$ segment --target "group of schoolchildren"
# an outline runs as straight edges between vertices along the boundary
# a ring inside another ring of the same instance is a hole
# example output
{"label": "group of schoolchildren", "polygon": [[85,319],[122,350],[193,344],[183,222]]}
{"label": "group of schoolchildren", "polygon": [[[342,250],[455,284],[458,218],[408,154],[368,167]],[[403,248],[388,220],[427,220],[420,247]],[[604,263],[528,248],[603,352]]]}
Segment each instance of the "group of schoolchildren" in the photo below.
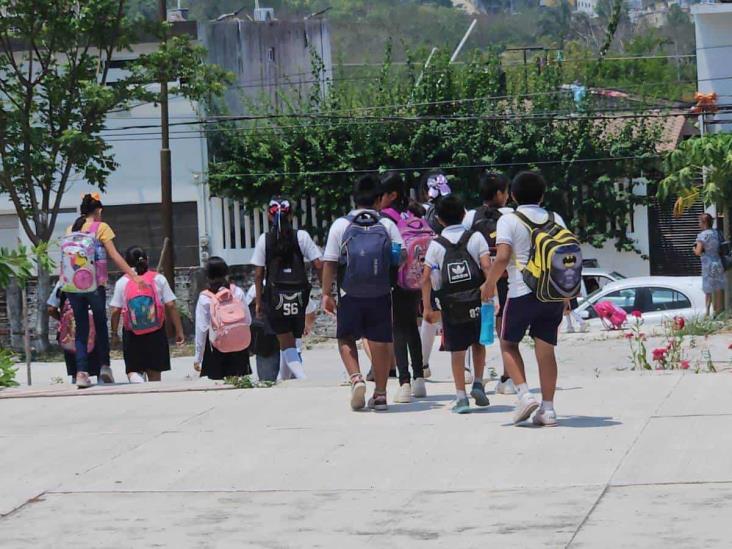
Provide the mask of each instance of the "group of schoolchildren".
{"label": "group of schoolchildren", "polygon": [[[442,349],[450,353],[456,400],[451,411],[460,414],[471,412],[470,398],[479,408],[490,405],[484,382],[486,311],[495,316],[504,370],[495,393],[518,395],[513,421],[518,424],[532,417],[535,425],[552,426],[557,423],[553,402],[558,370],[554,350],[567,302],[578,294],[582,261],[577,239],[569,232],[560,216],[541,208],[547,186],[539,172],[520,172],[512,182],[499,173],[484,173],[480,180],[481,206],[467,212],[462,199],[452,193],[445,173],[437,171],[425,175],[420,186],[421,202],[415,201],[398,173],[362,176],[353,186],[353,210],[331,224],[323,255],[307,231],[293,228],[294,203],[285,197],[273,197],[267,211],[270,229],[258,239],[251,262],[255,268],[255,281],[248,294],[229,281],[229,268],[222,258],[211,257],[206,265],[208,288],[199,295],[195,316],[195,368],[212,379],[251,374],[250,356],[256,356],[258,376],[269,381],[306,378],[300,342],[312,325],[317,304],[310,301],[311,281],[306,265],[309,261],[322,284],[322,311],[336,317],[338,349],[350,381],[350,408],[388,409],[386,388],[391,371],[397,370],[400,387],[393,401],[401,404],[426,396],[425,378],[432,376],[429,361],[435,337],[442,331]],[[168,312],[181,343],[183,336],[173,294],[165,278],[149,270],[145,251],[133,246],[123,259],[113,244],[114,233],[101,219],[102,206],[98,196],[85,196],[81,215],[62,244],[61,280],[49,303],[58,318],[75,321],[74,345],[67,345],[69,372],[79,387],[88,387],[90,374],[106,381],[111,378],[104,297],[103,257],[109,256],[125,274],[115,286],[112,302],[112,329],[115,334],[122,318],[124,358],[130,382],[160,380],[160,372],[171,368],[164,320]],[[541,384],[541,403],[529,390],[519,344],[527,332],[534,339]],[[366,401],[367,385],[359,364],[357,341],[361,339],[373,366],[367,378],[375,382],[374,394]],[[85,258],[92,272],[79,277]],[[68,330],[59,330],[62,346]],[[505,208],[510,199],[517,209]],[[472,358],[473,372],[465,369]]]}

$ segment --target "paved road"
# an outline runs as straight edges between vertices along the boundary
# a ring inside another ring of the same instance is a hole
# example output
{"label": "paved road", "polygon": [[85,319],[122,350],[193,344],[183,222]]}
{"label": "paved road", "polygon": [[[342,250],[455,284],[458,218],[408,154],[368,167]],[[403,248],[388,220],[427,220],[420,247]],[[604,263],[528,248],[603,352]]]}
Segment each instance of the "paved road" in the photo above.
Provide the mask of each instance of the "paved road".
{"label": "paved road", "polygon": [[[452,397],[446,355],[433,363],[437,382],[429,383],[427,400],[391,407],[388,414],[349,412],[347,388],[339,386],[340,368],[332,350],[312,351],[307,357],[312,380],[269,389],[0,400],[0,547],[118,548],[123,547],[458,547],[730,547],[732,540],[729,512],[732,496],[732,374],[710,375],[616,372],[610,366],[627,353],[618,341],[570,346],[564,353],[566,366],[557,400],[561,426],[552,430],[510,426],[511,397],[494,396],[489,410],[458,418],[447,411]],[[188,361],[179,360],[169,379],[185,379]]]}

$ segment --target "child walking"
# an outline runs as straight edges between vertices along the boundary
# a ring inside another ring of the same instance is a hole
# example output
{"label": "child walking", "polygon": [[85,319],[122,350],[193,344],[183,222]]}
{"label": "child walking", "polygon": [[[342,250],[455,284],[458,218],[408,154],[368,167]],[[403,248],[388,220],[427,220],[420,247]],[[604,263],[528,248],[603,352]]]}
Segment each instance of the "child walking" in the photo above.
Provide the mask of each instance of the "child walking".
{"label": "child walking", "polygon": [[127,276],[120,278],[115,285],[113,296],[110,303],[112,338],[113,344],[119,344],[119,322],[123,320],[122,345],[126,371],[130,383],[144,383],[146,375],[148,381],[157,382],[161,380],[161,372],[171,370],[169,345],[165,325],[166,313],[172,321],[176,334],[176,343],[181,346],[185,341],[181,320],[176,305],[176,297],[164,276],[149,269],[147,252],[139,246],[132,246],[125,251],[126,262],[145,281],[145,288],[140,288]]}
{"label": "child walking", "polygon": [[[394,347],[399,378],[400,389],[394,400],[398,403],[410,403],[412,397],[423,398],[427,396],[423,368],[422,346],[419,331],[418,322],[422,276],[425,254],[434,234],[425,220],[412,214],[409,210],[409,199],[404,181],[398,173],[389,173],[382,180],[381,214],[396,225],[403,239],[406,253],[406,262],[398,269],[397,278],[392,290]],[[412,365],[413,385],[411,381],[409,367],[410,356]]]}
{"label": "child walking", "polygon": [[89,310],[92,310],[96,336],[95,347],[101,365],[99,379],[105,383],[114,383],[114,378],[110,367],[109,336],[106,311],[107,258],[111,258],[121,271],[142,288],[145,284],[141,277],[131,268],[117,250],[114,243],[115,234],[109,225],[102,221],[103,204],[98,193],[84,194],[80,208],[81,215],[67,231],[61,242],[60,280],[74,313],[76,332],[76,386],[81,389],[91,386],[89,375],[89,359],[87,349],[89,330]]}
{"label": "child walking", "polygon": [[[70,376],[72,384],[76,384],[76,377],[77,373],[76,360],[75,327],[74,314],[67,296],[62,290],[62,282],[58,281],[50,295],[47,301],[48,315],[59,322],[57,334],[57,340],[63,352],[68,376]],[[96,338],[93,319],[89,324],[90,328],[87,347],[88,375],[99,377],[100,373],[100,365],[96,347]]]}
{"label": "child walking", "polygon": [[251,316],[246,305],[246,297],[242,289],[228,281],[229,267],[223,259],[213,255],[208,261],[206,271],[209,288],[201,293],[197,302],[195,320],[195,350],[194,367],[202,377],[219,380],[232,376],[239,377],[251,374],[248,354],[246,350],[251,341]]}
{"label": "child walking", "polygon": [[[495,259],[496,251],[497,222],[504,213],[512,213],[513,209],[505,207],[510,195],[509,191],[510,181],[505,175],[494,172],[485,172],[481,174],[479,182],[482,205],[475,209],[467,212],[463,222],[464,227],[468,230],[477,231],[481,233],[488,243],[491,253],[491,257]],[[499,338],[503,312],[508,294],[508,273],[504,272],[503,276],[497,282],[497,292],[499,304],[495,325]],[[495,388],[496,394],[516,394],[514,385],[504,368],[501,376]]]}
{"label": "child walking", "polygon": [[251,262],[255,267],[255,309],[258,318],[265,317],[267,325],[277,336],[282,357],[278,376],[279,380],[292,378],[302,379],[306,377],[300,354],[297,347],[297,340],[302,338],[305,327],[307,309],[309,304],[311,287],[305,266],[305,261],[310,261],[318,272],[322,269],[321,253],[306,230],[293,230],[292,223],[294,204],[290,199],[283,197],[273,197],[269,202],[268,213],[271,229],[268,234],[262,234],[258,239]]}
{"label": "child walking", "polygon": [[470,394],[474,399],[477,406],[484,407],[490,405],[482,382],[485,365],[485,348],[480,343],[480,317],[481,299],[487,292],[484,282],[490,267],[490,248],[481,233],[466,231],[462,224],[465,213],[464,202],[453,194],[440,200],[436,206],[437,219],[444,227],[441,233],[428,248],[424,269],[422,292],[425,322],[432,323],[436,319],[431,297],[433,289],[441,310],[445,350],[451,353],[452,372],[456,390],[456,402],[452,409],[453,413],[464,414],[471,411],[466,389],[464,366],[467,351],[471,348],[474,360],[475,376]]}
{"label": "child walking", "polygon": [[[508,299],[504,309],[500,342],[504,365],[517,390],[518,398],[514,413],[514,423],[524,422],[538,408],[532,422],[539,426],[553,426],[557,424],[554,400],[557,378],[557,367],[555,348],[566,300],[576,296],[581,282],[581,255],[578,244],[560,216],[541,207],[546,191],[546,182],[540,174],[535,172],[522,172],[517,175],[511,185],[512,196],[518,207],[516,212],[500,217],[497,226],[497,255],[487,278],[488,297],[494,297],[497,283],[507,268],[509,277]],[[543,401],[541,405],[529,391],[524,364],[519,345],[527,330],[534,341]],[[551,264],[542,269],[534,259],[539,235],[543,241],[556,246],[553,252]],[[551,282],[551,286],[562,290],[561,294],[549,295],[544,289],[550,287],[541,282]]]}
{"label": "child walking", "polygon": [[[376,386],[373,397],[369,401],[369,407],[377,411],[387,410],[386,386],[393,355],[391,281],[390,268],[393,262],[394,250],[398,250],[400,255],[403,242],[400,234],[394,223],[381,217],[377,211],[382,193],[379,179],[371,174],[360,178],[354,185],[353,197],[356,208],[347,215],[336,220],[331,226],[324,255],[323,288],[322,308],[326,313],[337,316],[337,335],[340,354],[351,383],[351,409],[358,410],[365,408],[366,385],[360,370],[356,341],[362,337],[369,340]],[[331,292],[338,271],[338,307]]]}

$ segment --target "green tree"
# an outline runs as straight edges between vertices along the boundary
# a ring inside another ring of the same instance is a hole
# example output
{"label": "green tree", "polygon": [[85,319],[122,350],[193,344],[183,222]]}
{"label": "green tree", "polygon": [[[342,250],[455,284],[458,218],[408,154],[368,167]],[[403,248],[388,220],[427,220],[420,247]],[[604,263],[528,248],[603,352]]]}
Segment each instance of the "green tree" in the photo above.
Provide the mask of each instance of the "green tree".
{"label": "green tree", "polygon": [[[108,112],[126,108],[132,101],[156,101],[158,97],[148,84],[163,80],[184,82],[174,91],[195,99],[222,92],[226,74],[220,69],[204,64],[205,53],[203,49],[180,37],[169,40],[165,46],[132,62],[126,75],[111,86],[108,80],[111,61],[122,51],[129,49],[141,32],[160,34],[163,26],[142,25],[139,19],[126,15],[126,0],[0,0],[0,108],[0,191],[9,196],[25,233],[34,246],[50,239],[55,227],[62,199],[71,177],[79,177],[103,189],[108,176],[116,167],[110,148],[100,134]],[[43,299],[38,299],[39,338],[42,349],[48,346],[48,319]],[[40,296],[49,293],[49,273],[41,267],[38,271]]]}

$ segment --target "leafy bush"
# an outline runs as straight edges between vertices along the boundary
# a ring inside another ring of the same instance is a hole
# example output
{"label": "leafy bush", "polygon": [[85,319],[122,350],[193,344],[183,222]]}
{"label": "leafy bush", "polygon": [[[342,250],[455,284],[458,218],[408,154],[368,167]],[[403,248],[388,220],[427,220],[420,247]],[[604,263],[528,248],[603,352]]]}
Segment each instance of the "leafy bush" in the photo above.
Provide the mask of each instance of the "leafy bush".
{"label": "leafy bush", "polygon": [[13,353],[5,349],[0,349],[0,387],[14,387],[19,385],[15,380],[15,377],[17,372],[17,368],[15,368],[15,362]]}
{"label": "leafy bush", "polygon": [[224,383],[232,386],[238,389],[268,388],[273,387],[275,383],[267,381],[261,381],[255,382],[252,378],[252,376],[229,376],[224,379]]}

